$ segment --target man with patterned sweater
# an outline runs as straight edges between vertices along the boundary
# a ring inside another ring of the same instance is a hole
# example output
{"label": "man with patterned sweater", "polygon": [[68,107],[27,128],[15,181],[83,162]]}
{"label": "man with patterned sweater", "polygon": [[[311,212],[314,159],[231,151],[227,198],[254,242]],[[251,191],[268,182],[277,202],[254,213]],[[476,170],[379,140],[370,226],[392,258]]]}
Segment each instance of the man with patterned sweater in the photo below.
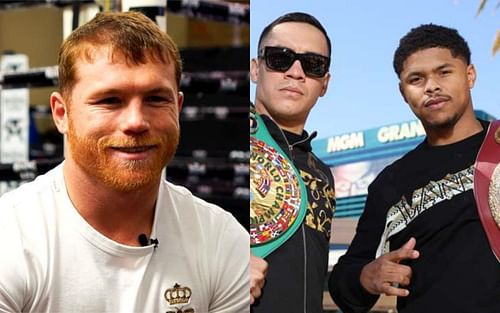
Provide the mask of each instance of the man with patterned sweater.
{"label": "man with patterned sweater", "polygon": [[475,196],[479,198],[476,160],[490,124],[475,117],[470,90],[475,84],[476,72],[470,61],[470,50],[465,40],[453,29],[428,23],[413,29],[402,38],[394,56],[394,68],[400,80],[399,88],[404,99],[424,126],[427,136],[423,142],[396,162],[384,169],[369,187],[366,205],[357,227],[357,232],[346,255],[334,267],[329,282],[330,293],[343,312],[368,312],[381,294],[397,296],[398,312],[407,313],[438,312],[471,313],[500,313],[500,267],[495,250],[494,238],[483,224],[482,208],[478,211]]}

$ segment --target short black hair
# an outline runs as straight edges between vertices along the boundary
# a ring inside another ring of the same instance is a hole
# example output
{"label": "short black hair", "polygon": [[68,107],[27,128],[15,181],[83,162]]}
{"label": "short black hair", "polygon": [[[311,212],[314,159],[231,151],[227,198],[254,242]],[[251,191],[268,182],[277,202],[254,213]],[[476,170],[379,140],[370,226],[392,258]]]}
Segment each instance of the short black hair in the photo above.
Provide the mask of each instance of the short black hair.
{"label": "short black hair", "polygon": [[291,12],[293,13],[288,13],[281,16],[276,19],[264,28],[259,38],[258,45],[257,49],[260,50],[262,42],[269,33],[276,25],[288,22],[295,22],[306,23],[311,25],[315,27],[322,32],[326,39],[328,48],[328,57],[331,57],[331,42],[329,37],[325,29],[319,21],[313,16],[309,14],[301,12]]}
{"label": "short black hair", "polygon": [[399,45],[395,52],[393,62],[393,66],[396,73],[399,77],[403,69],[403,64],[410,55],[421,50],[435,47],[449,49],[453,57],[460,57],[469,65],[471,61],[471,53],[468,45],[464,38],[460,35],[456,29],[451,28],[430,23],[431,24],[424,24],[410,30],[405,36],[400,39]]}

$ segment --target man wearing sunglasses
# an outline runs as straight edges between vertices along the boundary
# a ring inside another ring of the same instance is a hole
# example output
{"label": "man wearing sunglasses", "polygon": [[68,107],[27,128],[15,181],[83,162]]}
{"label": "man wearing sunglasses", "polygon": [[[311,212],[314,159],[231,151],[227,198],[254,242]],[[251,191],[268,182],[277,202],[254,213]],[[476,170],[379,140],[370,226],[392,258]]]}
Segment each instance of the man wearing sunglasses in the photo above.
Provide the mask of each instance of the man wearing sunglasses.
{"label": "man wearing sunglasses", "polygon": [[[256,85],[255,108],[258,123],[256,127],[264,127],[284,159],[292,164],[288,171],[295,171],[304,191],[298,199],[301,203],[303,216],[294,220],[295,226],[285,232],[286,240],[279,238],[272,238],[273,248],[258,255],[252,244],[252,251],[259,256],[263,256],[267,264],[263,263],[262,258],[252,257],[251,262],[252,273],[251,288],[252,299],[260,297],[253,302],[252,309],[254,313],[266,312],[309,313],[322,312],[323,285],[327,271],[331,222],[335,206],[333,177],[328,167],[313,154],[310,143],[317,133],[309,134],[303,129],[309,113],[319,98],[326,93],[330,76],[329,72],[331,49],[330,40],[325,30],[318,20],[309,14],[301,13],[289,13],[278,18],[264,29],[259,40],[257,57],[251,60],[251,79]],[[266,182],[265,177],[260,174],[266,169],[264,165],[258,174],[251,174],[251,181]],[[253,201],[260,201],[255,194],[252,198],[251,222],[258,219],[259,212],[253,209],[254,205]],[[262,194],[280,178],[274,181],[263,183],[255,190]],[[268,234],[256,231],[253,235],[265,238]],[[267,274],[264,285],[264,273],[267,268]],[[274,243],[281,240],[279,246]],[[276,203],[281,199],[278,195]]]}

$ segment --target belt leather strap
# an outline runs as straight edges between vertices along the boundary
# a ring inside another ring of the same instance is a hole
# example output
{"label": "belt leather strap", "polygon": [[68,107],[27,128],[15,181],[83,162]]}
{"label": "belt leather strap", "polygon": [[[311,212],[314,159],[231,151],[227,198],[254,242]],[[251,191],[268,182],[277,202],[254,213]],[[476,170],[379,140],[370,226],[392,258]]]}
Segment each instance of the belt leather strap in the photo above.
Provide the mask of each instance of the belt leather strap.
{"label": "belt leather strap", "polygon": [[487,235],[490,246],[496,258],[500,263],[500,121],[492,121],[488,129],[487,134],[483,142],[476,159],[474,177],[474,194],[481,222]]}

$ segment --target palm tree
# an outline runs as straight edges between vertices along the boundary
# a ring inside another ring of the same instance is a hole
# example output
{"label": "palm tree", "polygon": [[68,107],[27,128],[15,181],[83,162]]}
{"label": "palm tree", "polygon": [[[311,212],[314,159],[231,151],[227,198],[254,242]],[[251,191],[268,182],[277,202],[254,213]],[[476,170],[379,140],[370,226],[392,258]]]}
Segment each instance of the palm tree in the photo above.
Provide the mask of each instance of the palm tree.
{"label": "palm tree", "polygon": [[[497,33],[496,37],[493,44],[492,50],[492,54],[495,55],[499,50],[500,52],[500,30],[498,30]],[[480,0],[479,6],[477,11],[476,16],[478,16],[483,10],[488,0]],[[498,1],[495,7],[495,10],[499,8],[500,6],[500,1]]]}

